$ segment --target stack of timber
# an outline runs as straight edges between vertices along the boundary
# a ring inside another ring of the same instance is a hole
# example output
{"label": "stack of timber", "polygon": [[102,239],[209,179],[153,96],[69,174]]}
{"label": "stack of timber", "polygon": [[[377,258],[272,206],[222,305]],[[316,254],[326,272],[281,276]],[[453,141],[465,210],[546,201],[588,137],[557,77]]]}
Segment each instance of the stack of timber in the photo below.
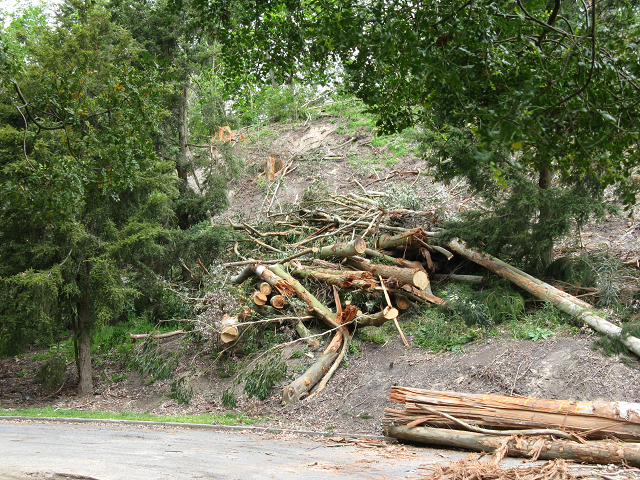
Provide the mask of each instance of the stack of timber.
{"label": "stack of timber", "polygon": [[[491,452],[505,446],[510,456],[533,456],[544,459],[564,458],[593,463],[626,463],[640,467],[640,426],[640,404],[623,402],[589,402],[444,392],[395,386],[391,388],[390,400],[404,404],[404,410],[386,408],[384,420],[386,434],[399,439]],[[608,441],[593,441],[596,439],[608,439]]]}

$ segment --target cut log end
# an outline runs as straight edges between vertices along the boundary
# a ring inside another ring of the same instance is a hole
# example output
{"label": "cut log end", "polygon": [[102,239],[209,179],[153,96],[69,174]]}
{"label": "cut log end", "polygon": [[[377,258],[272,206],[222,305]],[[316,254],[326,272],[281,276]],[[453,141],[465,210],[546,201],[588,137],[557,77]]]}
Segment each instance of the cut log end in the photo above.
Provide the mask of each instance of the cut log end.
{"label": "cut log end", "polygon": [[268,299],[267,295],[261,292],[254,292],[253,297],[252,297],[255,304],[261,306],[265,305],[267,303]]}
{"label": "cut log end", "polygon": [[416,270],[413,276],[413,285],[420,289],[420,290],[424,290],[428,287],[430,283],[429,278],[427,273],[421,270]]}
{"label": "cut log end", "polygon": [[279,310],[284,308],[286,303],[286,300],[284,296],[280,295],[275,295],[271,297],[269,301],[270,305]]}

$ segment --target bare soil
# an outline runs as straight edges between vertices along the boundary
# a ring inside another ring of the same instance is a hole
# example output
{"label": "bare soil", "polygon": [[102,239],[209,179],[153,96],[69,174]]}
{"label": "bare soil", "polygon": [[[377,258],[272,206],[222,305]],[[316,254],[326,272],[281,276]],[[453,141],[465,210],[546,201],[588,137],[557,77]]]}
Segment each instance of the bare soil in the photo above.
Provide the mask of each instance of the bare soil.
{"label": "bare soil", "polygon": [[[290,380],[283,380],[264,402],[246,397],[233,377],[221,377],[206,343],[186,346],[174,379],[185,375],[195,395],[187,406],[168,397],[171,379],[150,383],[132,370],[125,378],[113,381],[124,368],[124,361],[95,365],[96,395],[79,399],[74,392],[74,365],[68,365],[63,387],[58,391],[45,391],[33,376],[41,362],[33,362],[35,351],[13,358],[0,358],[0,407],[13,409],[51,406],[57,409],[146,412],[157,414],[223,413],[222,392],[227,389],[237,391],[239,402],[235,411],[247,417],[262,416],[265,425],[320,431],[379,434],[385,406],[393,406],[388,400],[389,386],[396,385],[474,393],[491,393],[574,400],[640,401],[640,360],[624,356],[607,356],[591,347],[596,336],[587,328],[582,334],[571,336],[556,336],[535,342],[514,339],[507,336],[485,338],[466,345],[457,352],[434,353],[415,347],[405,348],[399,338],[391,338],[386,344],[364,343],[361,352],[348,358],[348,365],[340,368],[325,390],[311,399],[286,407],[280,406],[280,389]],[[427,208],[448,216],[475,203],[464,184],[442,185],[429,178],[426,163],[413,153],[395,157],[388,149],[373,146],[371,132],[364,127],[341,135],[339,127],[345,122],[340,118],[328,117],[320,121],[245,133],[247,141],[234,146],[235,152],[248,164],[247,176],[230,186],[231,207],[216,222],[264,219],[266,211],[278,212],[300,199],[306,189],[320,181],[333,193],[360,192],[364,188],[383,192],[394,186],[412,189]],[[562,245],[563,252],[580,247],[590,249],[607,248],[623,261],[637,257],[640,250],[638,212],[625,218],[612,217],[602,225],[592,225]],[[267,156],[280,157],[288,168],[285,178],[270,183],[259,173]],[[166,349],[177,349],[180,345],[179,336],[163,341]]]}

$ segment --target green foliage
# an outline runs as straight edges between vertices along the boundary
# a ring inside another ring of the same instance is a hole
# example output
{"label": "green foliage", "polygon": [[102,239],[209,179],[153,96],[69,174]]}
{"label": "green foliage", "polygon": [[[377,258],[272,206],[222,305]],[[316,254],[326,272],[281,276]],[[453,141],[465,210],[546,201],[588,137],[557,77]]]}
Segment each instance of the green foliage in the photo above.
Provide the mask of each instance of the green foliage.
{"label": "green foliage", "polygon": [[151,383],[156,381],[170,378],[173,374],[177,366],[179,358],[179,352],[170,351],[164,348],[152,339],[146,338],[142,344],[134,353],[129,362],[130,367],[136,370],[142,375],[149,377],[149,382]]}
{"label": "green foliage", "polygon": [[238,407],[238,400],[235,393],[227,388],[222,393],[222,406],[225,408],[230,408],[232,409]]}
{"label": "green foliage", "polygon": [[535,310],[529,314],[514,320],[510,320],[503,325],[507,328],[515,339],[525,339],[535,341],[541,340],[562,332],[576,332],[575,319],[561,311],[552,302],[545,302],[541,308]]}
{"label": "green foliage", "polygon": [[193,389],[189,384],[186,377],[182,377],[170,383],[170,393],[166,396],[175,400],[180,404],[188,405],[191,400],[193,396]]}
{"label": "green foliage", "polygon": [[464,239],[470,246],[481,247],[483,251],[496,255],[509,252],[514,259],[525,262],[528,269],[539,272],[547,263],[546,253],[553,247],[554,241],[567,235],[576,228],[580,228],[593,216],[601,218],[607,209],[599,194],[586,178],[576,182],[570,189],[557,187],[542,189],[535,183],[534,176],[516,167],[505,168],[498,179],[489,168],[472,168],[468,165],[456,167],[461,169],[458,175],[465,175],[475,192],[485,200],[488,208],[481,210],[472,210],[461,213],[458,219],[452,219],[442,224],[446,230],[443,236],[444,240],[458,237]]}
{"label": "green foliage", "polygon": [[60,268],[54,268],[44,272],[36,272],[30,269],[15,275],[4,278],[0,277],[0,355],[11,355],[17,353],[26,345],[38,338],[45,342],[53,339],[53,335],[60,328],[56,321],[57,313],[57,306],[56,301],[63,283]]}
{"label": "green foliage", "polygon": [[596,273],[594,269],[593,262],[586,257],[582,256],[565,256],[557,259],[548,266],[546,271],[547,275],[554,279],[566,282],[575,287],[590,287],[595,285],[596,279]]}
{"label": "green foliage", "polygon": [[222,394],[221,400],[224,407],[228,409],[235,409],[237,406],[237,398],[235,394],[232,390],[226,389],[225,389]]}
{"label": "green foliage", "polygon": [[44,362],[44,364],[40,367],[35,376],[36,380],[40,382],[46,390],[56,390],[62,385],[67,365],[65,357],[61,355],[54,355]]}
{"label": "green foliage", "polygon": [[479,301],[486,306],[493,324],[499,324],[510,321],[514,321],[521,317],[524,313],[525,305],[524,298],[518,293],[509,288],[492,288],[478,295]]}
{"label": "green foliage", "polygon": [[460,349],[462,345],[472,341],[479,335],[474,330],[470,330],[461,317],[457,316],[452,318],[433,311],[429,318],[425,318],[423,323],[414,331],[414,340],[420,346],[438,352],[444,349],[454,351]]}
{"label": "green foliage", "polygon": [[265,361],[258,363],[245,377],[245,383],[244,392],[251,397],[256,397],[261,400],[266,400],[270,389],[279,381],[285,377],[287,369],[286,364],[277,357],[274,356]]}

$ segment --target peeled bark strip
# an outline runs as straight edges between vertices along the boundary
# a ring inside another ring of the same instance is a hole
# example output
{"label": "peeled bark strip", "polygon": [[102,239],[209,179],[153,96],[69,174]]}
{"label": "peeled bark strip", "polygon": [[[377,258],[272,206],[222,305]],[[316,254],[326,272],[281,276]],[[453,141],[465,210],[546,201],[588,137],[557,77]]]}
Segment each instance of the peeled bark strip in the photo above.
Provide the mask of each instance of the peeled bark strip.
{"label": "peeled bark strip", "polygon": [[607,321],[593,312],[591,305],[555,288],[488,254],[483,254],[468,248],[459,241],[453,240],[447,245],[453,250],[466,258],[487,268],[497,274],[507,279],[540,299],[552,302],[561,310],[575,318],[584,322],[597,331],[611,337],[617,337],[631,351],[640,357],[640,339],[632,336],[622,337],[622,328]]}
{"label": "peeled bark strip", "polygon": [[375,264],[365,259],[357,257],[350,257],[347,261],[348,264],[360,270],[369,271],[375,276],[380,275],[385,278],[394,278],[398,280],[403,284],[413,285],[422,291],[429,286],[429,278],[424,269],[406,268],[394,266]]}
{"label": "peeled bark strip", "polygon": [[318,254],[321,258],[340,257],[346,257],[363,254],[367,248],[366,243],[361,237],[359,237],[348,243],[339,243],[331,246],[327,246],[320,249]]}
{"label": "peeled bark strip", "polygon": [[[507,456],[529,457],[539,452],[538,459],[555,459],[560,458],[595,464],[624,463],[636,467],[640,466],[640,444],[590,441],[584,444],[567,440],[544,440],[541,446],[539,438],[526,438],[518,437],[508,441],[508,447]],[[384,434],[398,439],[429,444],[462,448],[484,452],[492,452],[500,448],[509,437],[505,436],[496,436],[458,430],[424,427],[386,426]]]}
{"label": "peeled bark strip", "polygon": [[393,320],[397,318],[399,314],[398,310],[396,308],[387,306],[379,312],[374,314],[369,314],[358,316],[355,320],[356,324],[360,327],[370,326],[374,326],[378,327],[382,325],[388,321]]}

